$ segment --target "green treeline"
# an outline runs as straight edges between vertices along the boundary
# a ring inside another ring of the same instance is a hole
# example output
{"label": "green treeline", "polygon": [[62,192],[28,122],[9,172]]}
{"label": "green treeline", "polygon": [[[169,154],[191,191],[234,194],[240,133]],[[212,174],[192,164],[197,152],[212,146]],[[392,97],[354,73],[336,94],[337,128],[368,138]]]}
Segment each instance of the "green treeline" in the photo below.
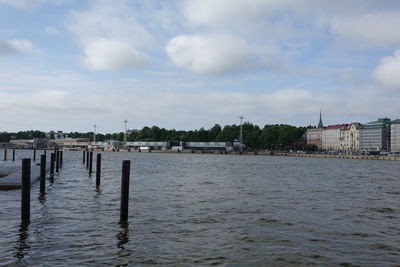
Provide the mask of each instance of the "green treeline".
{"label": "green treeline", "polygon": [[[222,128],[219,124],[216,124],[209,129],[201,128],[197,130],[192,130],[186,131],[173,129],[169,130],[155,126],[149,127],[145,127],[140,130],[130,131],[127,136],[127,141],[181,141],[204,142],[232,142],[239,139],[240,133],[240,125],[227,125]],[[247,122],[243,124],[243,140],[245,145],[250,148],[257,149],[289,149],[294,147],[296,141],[304,135],[306,128],[282,124],[278,125],[266,125],[262,129],[258,126]],[[23,131],[16,133],[10,133],[4,132],[0,133],[0,142],[8,142],[13,135],[18,139],[44,138],[46,134],[40,131]],[[114,140],[123,141],[124,132],[119,133],[105,134],[96,134],[96,141]],[[88,138],[93,139],[93,132],[82,133],[76,132],[70,132],[67,137],[74,138]],[[54,138],[54,132],[51,131],[50,138]]]}

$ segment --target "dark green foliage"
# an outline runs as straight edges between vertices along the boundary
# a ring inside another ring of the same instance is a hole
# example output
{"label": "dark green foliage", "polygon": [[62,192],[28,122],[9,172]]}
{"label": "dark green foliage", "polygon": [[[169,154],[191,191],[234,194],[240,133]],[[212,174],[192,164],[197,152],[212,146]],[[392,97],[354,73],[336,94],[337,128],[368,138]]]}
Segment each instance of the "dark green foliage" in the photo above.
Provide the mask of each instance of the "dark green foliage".
{"label": "dark green foliage", "polygon": [[[233,142],[240,139],[240,125],[227,125],[222,128],[219,124],[215,124],[212,128],[208,129],[201,128],[197,130],[182,131],[184,130],[177,131],[176,129],[169,130],[155,126],[149,127],[145,127],[140,130],[136,130],[128,132],[127,137],[127,141],[181,141],[204,142]],[[302,137],[306,131],[306,127],[297,127],[283,124],[277,125],[267,125],[262,129],[258,126],[248,122],[242,125],[243,131],[243,140],[245,145],[251,149],[289,149],[294,148],[295,141]],[[44,138],[46,134],[40,131],[24,131],[14,134],[4,132],[0,132],[0,142],[9,142],[10,136],[14,136],[18,139]],[[120,133],[96,134],[96,141],[114,140],[123,141],[124,137],[124,132],[118,132]],[[93,132],[82,133],[76,132],[71,132],[67,135],[72,138],[88,138],[93,141]],[[54,130],[50,134],[50,138],[54,138]]]}

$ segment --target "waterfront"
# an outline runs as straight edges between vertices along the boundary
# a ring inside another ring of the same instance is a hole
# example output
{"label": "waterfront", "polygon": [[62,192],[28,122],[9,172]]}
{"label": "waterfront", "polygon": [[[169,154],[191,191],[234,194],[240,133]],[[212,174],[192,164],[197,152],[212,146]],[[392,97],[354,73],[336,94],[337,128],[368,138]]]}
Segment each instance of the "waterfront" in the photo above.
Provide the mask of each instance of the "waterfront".
{"label": "waterfront", "polygon": [[[400,241],[400,192],[399,163],[395,161],[369,161],[353,159],[338,159],[198,154],[142,153],[103,153],[102,186],[96,191],[94,174],[90,179],[82,162],[81,152],[64,152],[64,168],[51,184],[48,180],[46,197],[39,198],[39,183],[34,184],[32,190],[31,224],[26,228],[20,226],[20,191],[0,191],[0,265],[26,265],[30,266],[79,265],[157,264],[176,265],[222,264],[227,265],[289,265],[293,266],[330,265],[394,266],[400,263]],[[121,164],[123,159],[130,159],[132,163],[129,224],[125,227],[118,225]],[[31,151],[23,151],[27,155],[31,155]]]}

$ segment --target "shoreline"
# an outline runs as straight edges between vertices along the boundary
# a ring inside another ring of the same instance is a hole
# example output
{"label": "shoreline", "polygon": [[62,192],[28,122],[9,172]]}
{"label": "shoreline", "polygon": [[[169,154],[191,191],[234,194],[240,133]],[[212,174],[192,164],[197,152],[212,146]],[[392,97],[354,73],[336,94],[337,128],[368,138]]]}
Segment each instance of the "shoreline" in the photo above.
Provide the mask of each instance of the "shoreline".
{"label": "shoreline", "polygon": [[[181,151],[163,150],[139,151],[135,150],[130,151],[126,150],[113,151],[107,150],[102,151],[104,152],[117,152],[140,153],[166,153],[177,154],[181,153],[186,154],[207,154],[230,155],[253,155],[272,156],[295,157],[325,158],[348,159],[378,160],[400,161],[400,156],[389,156],[367,155],[339,155],[317,154],[301,154],[293,153],[273,152],[271,155],[271,152],[255,151],[233,152],[217,152],[197,151],[185,150]],[[93,150],[96,151],[100,151],[102,150]]]}

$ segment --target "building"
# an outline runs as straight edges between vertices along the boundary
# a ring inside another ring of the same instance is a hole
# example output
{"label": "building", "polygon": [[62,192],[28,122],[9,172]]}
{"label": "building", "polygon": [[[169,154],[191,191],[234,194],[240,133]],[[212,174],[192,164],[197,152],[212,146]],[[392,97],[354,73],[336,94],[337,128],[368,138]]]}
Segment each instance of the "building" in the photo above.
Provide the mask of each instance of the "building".
{"label": "building", "polygon": [[358,151],[360,150],[359,141],[360,130],[361,124],[359,123],[352,123],[344,127],[344,128],[340,133],[340,150],[343,151],[349,152]]}
{"label": "building", "polygon": [[340,151],[341,149],[341,133],[345,128],[350,126],[347,124],[341,124],[339,125],[333,125],[323,128],[322,135],[322,146],[323,150],[330,151]]}
{"label": "building", "polygon": [[391,125],[390,136],[390,152],[395,153],[400,153],[400,119],[399,119],[392,121]]}
{"label": "building", "polygon": [[306,141],[307,145],[314,145],[319,149],[323,148],[322,147],[322,133],[323,129],[322,114],[320,110],[320,116],[317,128],[313,128],[307,129],[306,136]]}
{"label": "building", "polygon": [[376,121],[370,122],[364,125],[360,129],[360,150],[366,152],[375,151],[377,152],[382,151],[388,151],[390,148],[390,128],[391,120],[388,118],[381,118]]}
{"label": "building", "polygon": [[321,128],[310,128],[312,129],[307,129],[306,136],[307,141],[307,145],[314,145],[319,149],[323,148],[322,147],[322,135],[323,129]]}
{"label": "building", "polygon": [[66,138],[64,139],[55,139],[49,140],[49,147],[61,147],[78,148],[82,148],[87,147],[91,144],[90,139],[91,138]]}

